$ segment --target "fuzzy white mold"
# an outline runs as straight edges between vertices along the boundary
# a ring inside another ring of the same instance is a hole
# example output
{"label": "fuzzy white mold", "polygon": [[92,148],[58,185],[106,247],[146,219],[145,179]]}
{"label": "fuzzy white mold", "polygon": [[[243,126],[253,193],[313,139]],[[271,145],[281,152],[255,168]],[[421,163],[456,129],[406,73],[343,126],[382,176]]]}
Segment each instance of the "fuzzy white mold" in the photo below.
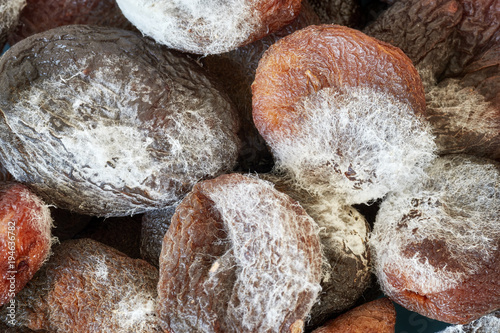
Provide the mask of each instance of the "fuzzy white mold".
{"label": "fuzzy white mold", "polygon": [[17,24],[21,11],[26,4],[26,0],[0,0],[0,18],[3,18],[0,21],[0,45],[3,41],[2,40],[9,31]]}
{"label": "fuzzy white mold", "polygon": [[[233,295],[227,309],[228,322],[238,322],[247,332],[279,332],[282,325],[291,311],[298,311],[305,317],[310,310],[320,290],[322,258],[319,241],[313,242],[318,232],[313,220],[306,213],[298,214],[302,209],[296,202],[297,208],[290,207],[290,197],[275,190],[272,184],[266,181],[249,178],[250,181],[235,182],[218,186],[209,194],[210,198],[215,204],[215,208],[221,215],[227,230],[232,246],[231,251],[238,270],[237,277],[233,289]],[[305,244],[304,239],[311,241],[311,244]],[[311,259],[316,251],[317,258]]]}
{"label": "fuzzy white mold", "polygon": [[[170,79],[170,91],[156,91],[150,87],[164,87],[163,80],[152,68],[149,72],[140,72],[134,66],[129,80],[123,80],[122,69],[114,65],[123,61],[118,55],[99,55],[104,65],[94,69],[89,73],[84,70],[92,66],[92,57],[77,59],[75,63],[62,68],[57,77],[32,84],[12,107],[13,111],[5,120],[10,130],[22,144],[27,154],[7,159],[6,166],[16,179],[23,182],[34,183],[39,191],[50,193],[54,188],[71,194],[67,198],[78,203],[80,207],[69,207],[74,210],[82,209],[86,214],[105,215],[126,215],[152,209],[160,203],[172,203],[179,200],[178,187],[191,186],[207,175],[214,176],[234,165],[239,147],[235,129],[229,128],[227,119],[221,119],[217,113],[226,110],[229,117],[231,105],[215,92],[206,79],[207,87],[202,87],[184,79]],[[158,111],[158,116],[148,120],[143,119],[143,113],[154,108],[154,104],[160,99],[166,99],[168,94],[168,101],[164,108],[170,113],[167,118]],[[105,206],[95,211],[93,202],[98,196],[104,199],[96,205]],[[60,114],[59,109],[72,109],[71,113]],[[74,190],[78,183],[92,185]],[[182,71],[182,60],[177,60],[178,71]],[[221,107],[216,113],[213,108],[215,104]],[[42,179],[32,179],[33,175],[41,175]]]}
{"label": "fuzzy white mold", "polygon": [[144,34],[151,37],[160,43],[179,50],[200,54],[214,54],[226,52],[236,48],[245,42],[257,29],[261,29],[261,20],[254,8],[263,0],[220,0],[207,2],[202,0],[116,0],[124,15]]}
{"label": "fuzzy white mold", "polygon": [[269,142],[277,161],[277,168],[290,173],[298,183],[306,189],[315,193],[335,192],[349,204],[363,203],[382,197],[389,192],[409,186],[423,176],[423,168],[434,159],[435,144],[430,129],[413,111],[408,105],[395,100],[388,95],[368,88],[354,88],[342,94],[336,93],[333,88],[325,88],[315,94],[307,96],[296,107],[304,117],[297,135],[281,138],[276,143]]}
{"label": "fuzzy white mold", "polygon": [[497,312],[482,317],[466,325],[457,325],[448,327],[444,330],[438,333],[491,333],[500,332],[500,311],[495,311]]}
{"label": "fuzzy white mold", "polygon": [[[422,295],[439,292],[454,287],[471,274],[479,272],[492,257],[498,255],[498,242],[500,235],[498,224],[500,220],[500,166],[492,162],[462,155],[437,158],[427,170],[427,175],[421,183],[402,191],[390,194],[380,207],[370,240],[375,270],[381,285],[388,295],[398,291],[387,280],[386,270],[404,276],[407,283],[407,288]],[[410,257],[404,255],[405,249],[413,244],[420,244],[425,241],[445,242],[450,259],[460,263],[460,270],[450,266],[432,264],[418,253]]]}

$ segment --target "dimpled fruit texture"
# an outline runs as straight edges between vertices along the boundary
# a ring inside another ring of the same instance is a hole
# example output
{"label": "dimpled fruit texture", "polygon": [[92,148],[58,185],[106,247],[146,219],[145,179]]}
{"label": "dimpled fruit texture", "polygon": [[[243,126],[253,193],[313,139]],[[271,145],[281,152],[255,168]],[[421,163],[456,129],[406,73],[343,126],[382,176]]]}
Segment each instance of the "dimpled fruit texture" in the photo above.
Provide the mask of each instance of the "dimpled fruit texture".
{"label": "dimpled fruit texture", "polygon": [[177,208],[168,231],[164,238],[160,261],[159,304],[159,315],[164,329],[171,332],[301,332],[306,318],[320,290],[321,270],[323,262],[317,227],[300,205],[284,194],[275,190],[271,183],[247,176],[231,174],[197,184]]}
{"label": "dimpled fruit texture", "polygon": [[122,216],[154,209],[176,202],[200,179],[214,176],[232,169],[238,154],[239,141],[237,137],[238,122],[229,101],[217,91],[197,65],[131,32],[110,28],[72,25],[58,28],[25,39],[9,49],[0,62],[0,161],[15,179],[29,184],[50,203],[84,214],[106,216]]}
{"label": "dimpled fruit texture", "polygon": [[[68,240],[54,247],[54,254],[17,298],[16,326],[37,330],[42,329],[51,332],[107,332],[126,333],[131,332],[140,333],[161,332],[155,312],[156,296],[156,287],[158,279],[158,270],[142,260],[129,258],[122,253],[105,245],[89,239]],[[1,313],[3,318],[6,309],[4,308]]]}
{"label": "dimpled fruit texture", "polygon": [[153,38],[160,43],[182,51],[200,54],[214,54],[226,52],[261,38],[266,35],[279,29],[292,21],[299,13],[301,0],[219,0],[215,1],[189,0],[116,0],[125,16],[144,34]]}
{"label": "dimpled fruit texture", "polygon": [[0,301],[0,305],[6,303],[14,297],[15,293],[19,292],[38,270],[48,257],[52,241],[51,236],[51,230],[52,222],[49,207],[43,203],[41,199],[30,191],[26,186],[13,182],[0,182]]}
{"label": "dimpled fruit texture", "polygon": [[388,196],[381,205],[370,241],[376,274],[386,295],[411,310],[442,321],[458,324],[467,323],[500,307],[500,211],[500,163],[464,155],[451,155],[437,159],[427,170],[427,176],[420,185]]}
{"label": "dimpled fruit texture", "polygon": [[28,0],[26,6],[22,11],[19,19],[19,23],[16,28],[8,37],[9,44],[13,45],[19,41],[31,35],[51,29],[60,26],[72,24],[84,24],[106,26],[110,26],[120,28],[134,28],[131,24],[122,14],[115,0]]}
{"label": "dimpled fruit texture", "polygon": [[334,25],[310,26],[280,40],[266,52],[260,62],[253,86],[253,117],[257,128],[272,149],[278,168],[292,174],[297,182],[309,190],[319,192],[335,190],[349,204],[362,203],[381,197],[390,191],[418,180],[423,173],[422,168],[434,158],[435,145],[430,130],[421,117],[425,110],[424,92],[420,79],[410,60],[398,49],[369,37],[356,30]]}
{"label": "dimpled fruit texture", "polygon": [[18,22],[20,14],[22,9],[26,4],[26,0],[0,0],[0,53],[3,48],[6,41],[7,37],[11,30],[15,27]]}
{"label": "dimpled fruit texture", "polygon": [[363,31],[369,35],[392,44],[402,49],[414,63],[422,78],[426,91],[428,120],[432,124],[440,154],[465,153],[500,160],[500,0],[410,0],[398,2],[392,6]]}

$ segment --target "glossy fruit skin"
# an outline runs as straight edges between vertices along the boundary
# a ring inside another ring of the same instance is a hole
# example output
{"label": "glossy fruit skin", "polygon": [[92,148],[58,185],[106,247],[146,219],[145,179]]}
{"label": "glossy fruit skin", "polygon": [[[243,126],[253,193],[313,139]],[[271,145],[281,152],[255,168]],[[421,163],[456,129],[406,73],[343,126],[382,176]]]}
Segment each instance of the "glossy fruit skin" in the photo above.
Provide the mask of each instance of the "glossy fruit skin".
{"label": "glossy fruit skin", "polygon": [[387,42],[402,49],[412,61],[419,72],[426,88],[426,97],[428,109],[428,120],[433,126],[436,139],[441,154],[463,153],[495,159],[500,159],[500,95],[500,2],[496,0],[424,0],[398,1],[367,27],[363,30],[366,34]]}
{"label": "glossy fruit skin", "polygon": [[0,182],[0,275],[1,279],[0,298],[0,304],[7,304],[26,284],[40,268],[48,257],[52,241],[51,232],[52,221],[49,209],[30,189],[23,185],[15,182]]}
{"label": "glossy fruit skin", "polygon": [[260,61],[255,80],[252,86],[253,98],[253,117],[257,128],[267,142],[280,142],[280,136],[290,137],[300,130],[300,124],[305,115],[298,113],[295,107],[302,98],[326,88],[334,88],[341,93],[352,88],[372,87],[389,94],[399,101],[410,104],[416,114],[425,114],[425,99],[420,77],[411,62],[401,50],[387,43],[378,41],[356,30],[336,25],[309,26],[284,38],[269,48]]}
{"label": "glossy fruit skin", "polygon": [[[164,238],[160,260],[160,281],[158,285],[159,301],[158,313],[162,321],[162,327],[169,332],[285,332],[302,332],[305,317],[316,298],[315,292],[310,287],[313,280],[314,289],[318,288],[321,271],[320,245],[313,221],[298,204],[287,196],[276,191],[266,182],[248,176],[229,174],[197,184],[176,209],[172,222]],[[234,189],[241,189],[242,193],[249,194],[243,202],[241,198],[226,198],[224,193],[230,193]],[[279,277],[281,270],[288,272],[305,261],[307,266],[296,275],[288,273]],[[231,216],[233,204],[227,201],[221,205],[219,200],[234,199],[237,207],[246,206],[245,210],[238,210]],[[261,212],[264,206],[269,210],[259,218],[247,216],[253,211]],[[281,219],[274,220],[273,212],[281,212]],[[272,219],[271,225],[277,223],[271,231],[266,225]],[[248,309],[243,314],[237,315],[240,308]],[[263,203],[260,208],[253,205],[257,202]],[[290,256],[296,250],[303,254]],[[260,231],[262,236],[256,237]],[[282,237],[280,242],[275,239]]]}
{"label": "glossy fruit skin", "polygon": [[57,206],[83,214],[101,216],[124,216],[151,210],[177,201],[200,179],[214,177],[233,168],[239,147],[237,134],[239,123],[226,96],[218,91],[198,65],[186,57],[166,49],[135,33],[113,28],[72,25],[58,28],[29,37],[14,45],[0,60],[0,125],[2,129],[0,155],[1,162],[17,180],[28,184],[47,201]]}
{"label": "glossy fruit skin", "polygon": [[8,41],[11,46],[23,39],[32,35],[55,28],[60,26],[74,24],[82,24],[104,26],[132,30],[133,26],[123,15],[114,0],[29,0],[21,12],[19,22],[14,31],[9,34]]}

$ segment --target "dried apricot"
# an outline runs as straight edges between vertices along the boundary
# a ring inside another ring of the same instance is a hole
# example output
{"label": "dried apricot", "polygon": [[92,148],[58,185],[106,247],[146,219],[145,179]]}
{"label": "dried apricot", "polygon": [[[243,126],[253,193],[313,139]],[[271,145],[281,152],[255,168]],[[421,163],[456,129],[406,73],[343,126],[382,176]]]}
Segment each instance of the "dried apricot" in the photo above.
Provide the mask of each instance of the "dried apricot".
{"label": "dried apricot", "polygon": [[18,25],[8,37],[9,44],[12,45],[29,36],[60,26],[72,24],[83,24],[115,27],[125,29],[133,29],[132,24],[124,17],[115,0],[27,0],[26,5],[21,12]]}
{"label": "dried apricot", "polygon": [[159,304],[158,311],[164,331],[177,332],[302,332],[304,321],[320,291],[322,257],[317,227],[300,205],[286,195],[274,189],[271,183],[248,176],[229,174],[197,184],[178,206],[164,239],[160,261]]}
{"label": "dried apricot", "polygon": [[83,214],[103,216],[124,216],[160,208],[178,201],[200,179],[213,177],[233,169],[238,153],[238,120],[228,98],[217,90],[197,64],[190,60],[132,32],[113,28],[71,25],[57,28],[26,38],[9,49],[0,61],[0,161],[16,180],[27,183],[49,203]]}
{"label": "dried apricot", "polygon": [[371,267],[368,243],[369,227],[364,217],[352,207],[343,205],[342,200],[334,195],[325,195],[321,196],[315,195],[294,186],[293,181],[284,175],[264,174],[258,177],[273,182],[276,189],[288,195],[299,203],[312,218],[320,228],[320,238],[326,263],[323,269],[323,278],[321,282],[322,289],[317,301],[311,310],[307,327],[314,327],[335,314],[346,310],[353,306],[371,282]]}
{"label": "dried apricot", "polygon": [[466,153],[500,160],[500,2],[495,0],[412,0],[397,2],[363,31],[369,35],[388,42],[402,49],[414,63],[421,76],[426,87],[426,96],[428,108],[428,120],[432,124],[440,154],[457,153]]}
{"label": "dried apricot", "polygon": [[163,239],[170,225],[172,217],[175,212],[177,205],[173,205],[162,209],[145,213],[142,217],[142,220],[140,236],[140,255],[145,260],[156,267],[159,267],[159,260],[161,253]]}
{"label": "dried apricot", "polygon": [[[15,299],[18,307],[16,314],[16,327],[24,327],[34,330],[42,329],[51,332],[107,332],[126,333],[130,332],[141,333],[162,332],[158,325],[158,317],[154,314],[157,294],[156,289],[158,278],[158,270],[141,259],[131,259],[115,249],[89,239],[67,240],[53,248],[54,254],[38,273]],[[3,307],[2,318],[5,312]]]}
{"label": "dried apricot", "polygon": [[364,304],[353,309],[340,316],[321,327],[313,331],[313,333],[334,333],[338,332],[347,333],[370,333],[374,332],[381,333],[395,333],[396,315],[396,311],[394,306],[391,301],[386,298],[382,298]]}
{"label": "dried apricot", "polygon": [[361,4],[359,0],[308,0],[311,5],[320,18],[322,24],[336,24],[351,27],[356,27],[361,23],[362,19]]}
{"label": "dried apricot", "polygon": [[8,34],[14,29],[18,22],[20,14],[23,8],[26,4],[26,0],[1,0],[0,3],[0,53],[3,49],[4,45],[7,39]]}
{"label": "dried apricot", "polygon": [[216,3],[202,1],[180,0],[175,1],[167,0],[116,0],[123,13],[142,33],[155,39],[157,42],[182,51],[199,54],[216,54],[226,52],[259,39],[281,28],[292,21],[299,13],[302,0],[260,0],[256,1],[242,0],[220,1]]}
{"label": "dried apricot", "polygon": [[7,307],[9,314],[11,309],[16,310],[12,300],[15,294],[19,292],[40,268],[49,255],[52,240],[51,235],[52,220],[49,209],[40,198],[31,192],[26,186],[13,182],[0,182],[0,275],[1,279],[0,300],[0,305],[8,303]]}
{"label": "dried apricot", "polygon": [[268,49],[259,63],[255,80],[252,86],[253,96],[253,118],[257,128],[271,148],[278,168],[290,172],[301,185],[313,191],[335,191],[345,199],[347,204],[363,203],[383,196],[388,192],[418,180],[423,173],[422,168],[434,158],[435,145],[429,128],[422,118],[425,111],[424,91],[418,74],[408,58],[399,49],[369,37],[356,30],[334,25],[310,26],[283,38]]}
{"label": "dried apricot", "polygon": [[251,85],[255,78],[255,73],[260,59],[265,51],[278,40],[295,31],[313,24],[319,24],[319,19],[310,6],[305,2],[300,13],[295,20],[283,28],[252,43],[238,48],[232,51],[221,54],[207,56],[202,59],[204,66],[223,86],[234,103],[242,121],[242,125],[239,133],[242,144],[237,169],[243,172],[252,172],[265,173],[271,170],[274,162],[265,142],[256,129],[252,117],[252,100]]}
{"label": "dried apricot", "polygon": [[500,307],[500,224],[500,164],[490,160],[464,155],[451,155],[437,159],[427,170],[427,175],[420,184],[406,190],[391,194],[382,202],[370,241],[376,274],[385,294],[395,301],[411,310],[441,321],[458,324],[466,324]]}

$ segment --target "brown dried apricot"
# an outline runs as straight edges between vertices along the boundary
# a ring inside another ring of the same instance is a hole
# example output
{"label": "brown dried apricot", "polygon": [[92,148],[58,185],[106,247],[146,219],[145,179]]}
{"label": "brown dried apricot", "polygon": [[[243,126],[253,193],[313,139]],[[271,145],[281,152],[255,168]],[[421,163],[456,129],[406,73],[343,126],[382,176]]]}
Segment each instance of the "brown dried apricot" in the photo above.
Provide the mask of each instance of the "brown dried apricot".
{"label": "brown dried apricot", "polygon": [[432,124],[440,154],[465,153],[500,160],[500,4],[498,0],[413,0],[397,2],[363,31],[369,35],[401,48],[413,62],[422,77],[425,86],[428,109],[428,120]]}
{"label": "brown dried apricot", "polygon": [[26,4],[26,0],[0,0],[0,52],[2,51],[8,35],[11,31],[17,25],[21,11]]}
{"label": "brown dried apricot", "polygon": [[491,160],[464,155],[451,155],[439,158],[426,170],[427,174],[422,183],[404,191],[392,193],[382,202],[370,240],[375,271],[384,293],[393,300],[410,310],[435,319],[454,324],[466,324],[500,307],[500,213],[500,164]]}
{"label": "brown dried apricot", "polygon": [[376,40],[354,29],[333,25],[310,26],[283,38],[268,49],[259,63],[255,80],[252,86],[253,96],[253,118],[257,128],[271,148],[278,168],[285,169],[303,186],[315,191],[335,191],[345,198],[347,204],[363,203],[383,196],[388,192],[417,180],[423,173],[422,169],[434,156],[435,145],[428,126],[421,117],[425,114],[425,100],[423,88],[417,72],[402,51],[388,44]]}
{"label": "brown dried apricot", "polygon": [[371,283],[371,266],[368,245],[368,239],[370,230],[367,222],[363,216],[352,207],[343,205],[341,199],[332,195],[317,196],[294,186],[293,181],[284,175],[270,174],[263,174],[258,177],[273,182],[276,189],[288,195],[299,203],[312,218],[320,228],[320,238],[326,263],[323,268],[323,278],[321,282],[321,292],[309,315],[308,327],[314,327],[323,322],[334,314],[342,312],[352,307]]}
{"label": "brown dried apricot", "polygon": [[239,149],[238,120],[230,101],[208,79],[200,66],[188,58],[158,45],[132,32],[114,28],[67,25],[26,38],[9,49],[0,60],[0,161],[19,182],[27,183],[50,204],[83,214],[103,216],[124,216],[160,208],[178,201],[199,179],[210,178],[231,170],[235,164]]}
{"label": "brown dried apricot", "polygon": [[313,333],[371,333],[375,332],[380,333],[395,333],[396,315],[396,311],[394,306],[390,300],[386,298],[382,298],[364,304],[353,309],[340,316],[321,327],[313,331]]}
{"label": "brown dried apricot", "polygon": [[13,182],[0,182],[0,276],[1,280],[0,299],[0,305],[8,303],[7,308],[9,312],[12,308],[16,310],[13,299],[14,295],[20,291],[39,269],[48,257],[52,241],[51,236],[52,221],[49,209],[40,198],[31,192],[26,186]]}
{"label": "brown dried apricot", "polygon": [[133,29],[132,25],[123,15],[117,5],[115,0],[27,0],[26,5],[21,12],[18,25],[8,37],[8,41],[11,46],[23,39],[29,36],[60,26],[72,24],[83,24],[115,27],[125,29]]}
{"label": "brown dried apricot", "polygon": [[242,0],[220,1],[216,3],[190,0],[116,0],[125,16],[144,34],[151,37],[160,43],[185,52],[200,54],[216,54],[226,52],[259,39],[281,28],[289,23],[298,15],[301,5],[301,0],[260,0],[256,1]]}
{"label": "brown dried apricot", "polygon": [[311,5],[320,18],[322,24],[336,24],[351,27],[356,27],[362,22],[361,1],[357,0],[308,0]]}
{"label": "brown dried apricot", "polygon": [[[158,319],[155,314],[156,292],[158,277],[158,270],[141,259],[131,259],[115,249],[89,239],[67,240],[53,248],[53,255],[21,293],[16,296],[17,309],[15,327],[24,327],[34,330],[42,329],[51,332],[77,332],[88,333],[92,332],[141,333],[162,332],[158,325]],[[5,306],[1,313],[4,319]]]}
{"label": "brown dried apricot", "polygon": [[162,209],[145,213],[142,217],[142,220],[140,236],[140,255],[145,260],[156,267],[159,267],[159,260],[161,253],[163,239],[170,225],[172,217],[175,212],[177,205],[173,205]]}
{"label": "brown dried apricot", "polygon": [[255,78],[255,74],[259,61],[266,50],[277,41],[285,36],[310,25],[319,23],[319,19],[310,6],[304,2],[300,13],[295,20],[285,27],[254,42],[226,53],[204,57],[201,61],[206,69],[217,78],[234,103],[242,121],[242,125],[239,133],[242,144],[237,170],[244,172],[255,172],[262,173],[270,171],[274,162],[265,142],[256,129],[252,117],[252,98],[251,85]]}
{"label": "brown dried apricot", "polygon": [[159,302],[158,311],[164,331],[174,332],[302,332],[305,319],[320,292],[321,268],[323,263],[317,227],[299,204],[286,195],[274,189],[271,183],[248,176],[229,174],[197,184],[178,206],[169,229],[164,238],[160,262]]}

